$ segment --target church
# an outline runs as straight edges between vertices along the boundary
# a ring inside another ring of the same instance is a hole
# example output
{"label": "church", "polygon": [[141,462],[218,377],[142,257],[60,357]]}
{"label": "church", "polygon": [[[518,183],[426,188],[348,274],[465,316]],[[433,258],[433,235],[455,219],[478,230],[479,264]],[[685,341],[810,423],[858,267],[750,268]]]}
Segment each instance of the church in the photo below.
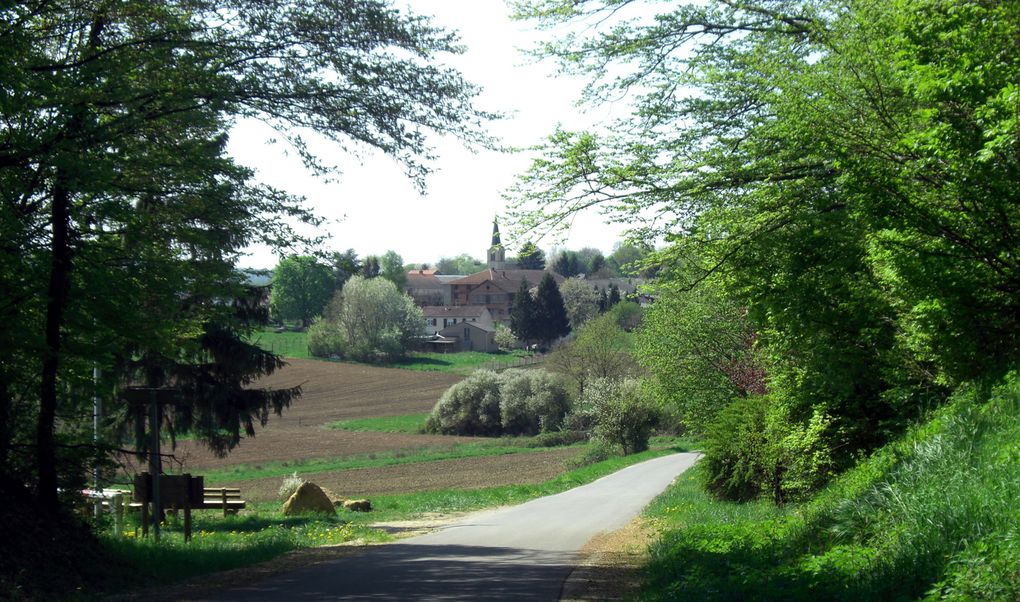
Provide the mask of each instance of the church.
{"label": "church", "polygon": [[519,269],[516,264],[506,260],[506,248],[502,244],[497,220],[493,221],[491,244],[486,253],[486,269],[467,276],[448,276],[437,273],[433,270],[417,270],[409,272],[405,290],[427,312],[432,307],[462,307],[485,308],[491,317],[493,324],[508,324],[514,296],[519,289],[522,281],[527,282],[529,288],[536,288],[546,274],[550,273],[559,285],[565,279],[558,274],[541,270]]}

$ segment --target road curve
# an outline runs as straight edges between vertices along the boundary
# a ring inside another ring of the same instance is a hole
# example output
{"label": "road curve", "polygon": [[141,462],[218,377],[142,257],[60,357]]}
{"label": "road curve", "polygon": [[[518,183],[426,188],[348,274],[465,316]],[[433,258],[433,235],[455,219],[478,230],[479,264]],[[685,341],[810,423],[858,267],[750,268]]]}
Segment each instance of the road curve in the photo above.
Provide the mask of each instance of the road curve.
{"label": "road curve", "polygon": [[352,600],[558,600],[562,584],[575,565],[578,550],[594,535],[623,527],[678,476],[695,462],[699,454],[681,453],[642,462],[581,487],[512,507],[473,515],[438,532],[368,549],[365,553],[303,568],[222,593],[217,599],[223,601],[291,600],[295,601]]}

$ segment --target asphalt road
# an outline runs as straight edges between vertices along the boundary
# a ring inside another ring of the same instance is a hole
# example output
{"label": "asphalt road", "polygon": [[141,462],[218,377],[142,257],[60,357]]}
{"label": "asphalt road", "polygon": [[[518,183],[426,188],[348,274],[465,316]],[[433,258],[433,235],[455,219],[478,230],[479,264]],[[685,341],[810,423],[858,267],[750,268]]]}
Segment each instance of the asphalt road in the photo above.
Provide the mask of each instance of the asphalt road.
{"label": "asphalt road", "polygon": [[371,548],[362,554],[311,566],[230,591],[217,598],[222,601],[416,600],[558,600],[561,587],[575,565],[578,551],[593,535],[622,528],[681,473],[694,463],[699,455],[685,452],[640,463],[581,487],[513,507],[476,514],[437,532]]}

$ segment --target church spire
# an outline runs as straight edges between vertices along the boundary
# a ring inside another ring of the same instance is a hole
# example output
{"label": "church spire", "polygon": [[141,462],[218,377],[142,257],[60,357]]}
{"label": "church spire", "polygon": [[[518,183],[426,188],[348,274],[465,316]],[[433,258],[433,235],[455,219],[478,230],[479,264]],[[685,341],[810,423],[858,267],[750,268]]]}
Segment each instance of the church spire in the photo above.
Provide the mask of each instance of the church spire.
{"label": "church spire", "polygon": [[498,218],[494,217],[493,223],[492,242],[492,247],[502,246],[500,236],[498,224]]}
{"label": "church spire", "polygon": [[492,269],[499,270],[506,269],[505,249],[502,245],[498,226],[498,218],[494,217],[493,223],[492,242],[487,254],[487,267]]}

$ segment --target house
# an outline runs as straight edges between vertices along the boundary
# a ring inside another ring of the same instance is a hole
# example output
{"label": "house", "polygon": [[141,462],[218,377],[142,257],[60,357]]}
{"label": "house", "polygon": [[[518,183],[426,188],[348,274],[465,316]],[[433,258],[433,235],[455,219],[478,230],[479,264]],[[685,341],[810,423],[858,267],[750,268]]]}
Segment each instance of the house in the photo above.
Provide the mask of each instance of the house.
{"label": "house", "polygon": [[479,324],[471,322],[464,322],[449,326],[438,333],[440,337],[447,339],[457,339],[460,351],[476,351],[492,353],[499,350],[495,340],[495,329],[491,327],[485,327]]}
{"label": "house", "polygon": [[495,324],[491,314],[485,306],[427,306],[422,308],[425,319],[424,334],[429,335],[434,335],[451,326],[464,323],[472,323],[490,330],[495,330]]}
{"label": "house", "polygon": [[508,323],[514,297],[520,287],[522,280],[526,282],[529,289],[536,288],[546,274],[551,274],[559,286],[565,279],[557,274],[541,270],[499,269],[490,268],[451,282],[451,302],[453,306],[482,306],[488,309],[496,323]]}
{"label": "house", "polygon": [[447,283],[441,278],[437,270],[431,269],[421,269],[408,271],[404,291],[414,300],[415,304],[422,307],[446,305],[450,304],[450,289]]}

